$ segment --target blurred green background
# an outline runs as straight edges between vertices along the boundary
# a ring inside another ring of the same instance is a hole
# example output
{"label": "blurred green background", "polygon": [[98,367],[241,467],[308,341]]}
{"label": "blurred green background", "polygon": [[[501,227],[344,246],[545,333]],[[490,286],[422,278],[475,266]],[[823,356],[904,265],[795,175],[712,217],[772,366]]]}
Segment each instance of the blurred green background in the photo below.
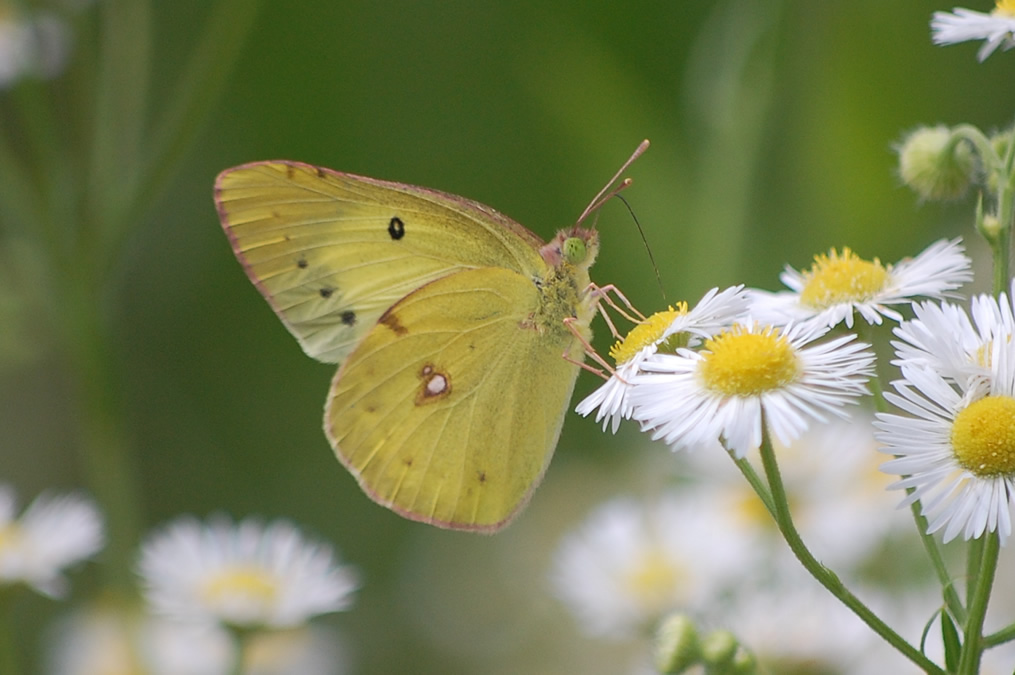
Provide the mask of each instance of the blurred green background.
{"label": "blurred green background", "polygon": [[[936,238],[964,235],[975,258],[985,259],[985,247],[971,235],[972,202],[923,205],[895,176],[892,144],[916,124],[970,122],[989,129],[1009,124],[1015,104],[1011,56],[997,55],[979,65],[972,44],[939,49],[929,42],[929,15],[950,3],[716,1],[634,2],[343,2],[263,3],[223,86],[201,94],[209,114],[116,249],[95,312],[105,346],[105,388],[112,388],[110,424],[125,444],[141,491],[141,524],[146,529],[182,513],[285,516],[332,543],[362,571],[363,585],[353,610],[326,620],[339,628],[355,673],[609,673],[621,671],[631,655],[583,638],[549,594],[545,571],[555,543],[593,505],[613,494],[649,492],[662,480],[643,458],[666,459],[666,451],[629,429],[614,437],[601,434],[594,423],[571,414],[543,485],[516,524],[495,538],[450,533],[407,522],[370,502],[334,458],[321,429],[322,406],[334,368],[306,358],[242,273],[218,224],[211,193],[216,172],[240,163],[264,159],[291,159],[465,195],[503,211],[545,238],[570,223],[643,137],[652,147],[627,173],[635,182],[626,194],[653,251],[667,296],[663,300],[635,224],[617,201],[601,212],[602,251],[591,276],[600,284],[616,283],[643,312],[735,282],[775,289],[782,265],[806,266],[813,254],[842,244],[889,262],[916,253]],[[0,480],[14,484],[25,501],[44,489],[90,488],[80,449],[88,430],[67,345],[52,329],[65,286],[1,271],[12,316],[0,376]],[[43,184],[49,160],[68,164],[70,176],[84,176],[94,111],[81,106],[94,84],[110,3],[101,0],[76,14],[70,67],[54,80],[27,82],[0,94],[0,124],[9,143]],[[176,83],[216,5],[205,0],[176,0],[151,5],[146,92],[121,114],[138,123],[141,155],[148,146],[150,124],[180,96]],[[34,159],[29,111],[44,105],[62,131],[57,158]],[[25,602],[28,625],[40,629],[62,609],[57,602]],[[88,598],[100,582],[93,566],[75,575],[75,598]],[[0,234],[5,256],[15,255],[17,225],[7,222]],[[583,374],[575,400],[598,384]],[[72,266],[93,248],[74,244]],[[611,343],[597,322],[599,351]]]}

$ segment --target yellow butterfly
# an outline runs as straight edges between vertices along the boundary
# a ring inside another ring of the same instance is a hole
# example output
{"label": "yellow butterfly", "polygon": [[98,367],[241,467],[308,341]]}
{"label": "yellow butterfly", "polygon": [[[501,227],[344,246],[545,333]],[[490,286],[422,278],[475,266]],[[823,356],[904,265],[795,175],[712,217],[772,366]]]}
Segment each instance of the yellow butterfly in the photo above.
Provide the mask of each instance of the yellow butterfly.
{"label": "yellow butterfly", "polygon": [[596,304],[588,273],[599,248],[598,232],[577,225],[559,232],[549,243],[499,212],[473,201],[429,189],[348,174],[291,161],[249,163],[222,172],[215,183],[215,199],[221,223],[249,277],[311,358],[340,364],[325,407],[324,430],[337,455],[373,500],[408,518],[444,528],[490,532],[503,528],[528,500],[552,457],[580,366],[563,356],[583,354]]}

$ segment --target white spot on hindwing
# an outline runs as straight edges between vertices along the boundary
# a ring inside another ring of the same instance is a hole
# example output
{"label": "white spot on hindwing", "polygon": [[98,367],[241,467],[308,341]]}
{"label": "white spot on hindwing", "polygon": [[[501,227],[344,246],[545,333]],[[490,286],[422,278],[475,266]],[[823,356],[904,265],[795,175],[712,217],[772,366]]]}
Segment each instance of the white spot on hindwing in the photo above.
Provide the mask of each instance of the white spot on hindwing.
{"label": "white spot on hindwing", "polygon": [[435,396],[440,394],[447,390],[448,384],[446,378],[440,374],[434,374],[425,385],[426,389],[426,394],[429,396]]}
{"label": "white spot on hindwing", "polygon": [[422,405],[436,401],[449,395],[451,391],[451,380],[449,374],[438,370],[430,363],[424,365],[420,372],[421,387],[417,395],[416,400],[416,405]]}

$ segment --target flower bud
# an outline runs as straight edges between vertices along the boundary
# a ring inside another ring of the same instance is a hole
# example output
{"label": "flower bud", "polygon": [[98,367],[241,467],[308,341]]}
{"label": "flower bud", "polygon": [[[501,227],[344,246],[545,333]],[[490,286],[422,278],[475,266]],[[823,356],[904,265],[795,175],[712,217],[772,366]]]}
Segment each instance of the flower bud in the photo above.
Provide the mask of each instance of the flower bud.
{"label": "flower bud", "polygon": [[731,632],[724,630],[717,630],[702,638],[701,644],[702,662],[708,675],[754,675],[757,671],[757,663],[752,653],[743,647]]}
{"label": "flower bud", "polygon": [[737,638],[731,632],[724,630],[718,630],[710,633],[702,639],[701,644],[702,659],[706,666],[712,668],[725,666],[731,663],[736,655],[739,645]]}
{"label": "flower bud", "polygon": [[995,215],[987,213],[981,216],[977,224],[978,228],[988,242],[995,242],[999,239],[1001,228],[1000,220]]}
{"label": "flower bud", "polygon": [[1006,155],[1011,144],[1013,131],[1010,129],[1001,132],[997,132],[991,135],[989,139],[991,146],[998,157],[1003,159]]}
{"label": "flower bud", "polygon": [[685,615],[675,614],[664,619],[657,629],[654,659],[658,672],[668,675],[675,675],[683,672],[700,661],[700,646],[697,631],[695,625],[691,619]]}
{"label": "flower bud", "polygon": [[968,143],[953,138],[951,131],[945,126],[922,127],[909,134],[898,147],[900,175],[904,183],[926,200],[944,200],[957,198],[963,195],[972,181],[976,170],[976,159]]}
{"label": "flower bud", "polygon": [[998,189],[999,185],[999,181],[1008,181],[1010,178],[1003,168],[1005,165],[1005,159],[1010,149],[1013,131],[1009,129],[1004,131],[996,133],[990,136],[989,141],[992,149],[999,161],[998,167],[994,170],[988,170],[986,177],[986,187],[991,193],[995,193]]}

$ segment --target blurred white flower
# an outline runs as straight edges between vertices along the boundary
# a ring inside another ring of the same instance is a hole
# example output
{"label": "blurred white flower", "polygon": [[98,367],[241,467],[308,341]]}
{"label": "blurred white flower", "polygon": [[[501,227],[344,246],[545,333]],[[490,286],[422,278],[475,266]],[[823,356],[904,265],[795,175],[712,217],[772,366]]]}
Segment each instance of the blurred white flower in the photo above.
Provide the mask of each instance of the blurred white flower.
{"label": "blurred white flower", "polygon": [[[872,414],[857,409],[848,419],[835,419],[813,426],[790,445],[773,442],[794,522],[804,541],[817,558],[839,572],[860,567],[876,555],[887,539],[905,536],[914,528],[910,514],[895,510],[896,498],[885,489],[891,480],[877,469],[883,458],[877,451]],[[764,535],[767,556],[801,573],[798,561],[790,556],[782,556],[785,544],[772,518],[747,482],[726,457],[718,453],[687,453],[688,471],[701,483],[694,488],[701,508],[719,514],[728,524],[729,536]]]}
{"label": "blurred white flower", "polygon": [[248,640],[245,646],[244,662],[245,666],[244,675],[339,675],[350,671],[337,631],[329,627],[317,625],[308,625],[288,630],[261,633]]}
{"label": "blurred white flower", "polygon": [[41,593],[53,597],[61,596],[67,591],[67,581],[61,574],[64,569],[97,553],[104,544],[103,524],[99,512],[91,501],[74,494],[59,496],[44,494],[36,498],[19,519],[15,516],[16,503],[13,490],[8,486],[0,485],[0,584],[25,583]]}
{"label": "blurred white flower", "polygon": [[149,675],[221,675],[232,670],[234,655],[231,636],[219,626],[181,623],[111,606],[101,606],[77,611],[61,620],[47,636],[48,674],[53,675],[117,675],[133,673],[145,673]]}
{"label": "blurred white flower", "polygon": [[70,34],[64,21],[52,13],[42,12],[20,14],[0,5],[0,90],[8,88],[24,76],[53,77],[61,73],[67,62],[70,46]]}
{"label": "blurred white flower", "polygon": [[[233,636],[221,626],[176,621],[110,605],[78,610],[58,622],[48,633],[46,642],[47,674],[52,675],[125,675],[131,673],[143,673],[147,675],[220,675],[234,671],[236,655]],[[305,626],[300,628],[249,635],[244,643],[244,675],[337,675],[348,672],[340,642],[334,630],[320,626]]]}
{"label": "blurred white flower", "polygon": [[688,310],[687,303],[678,303],[677,307],[654,314],[633,328],[623,340],[617,342],[609,351],[616,364],[616,372],[600,387],[578,404],[576,412],[585,416],[597,410],[596,423],[602,421],[604,432],[608,424],[615,434],[622,419],[630,419],[632,411],[630,400],[630,381],[645,360],[660,350],[672,353],[676,346],[693,346],[730,325],[747,308],[746,296],[741,285],[720,291],[716,287],[707,292],[692,310]]}
{"label": "blurred white flower", "polygon": [[957,7],[951,13],[940,11],[933,13],[931,24],[933,43],[940,45],[946,45],[973,40],[986,41],[977,53],[978,60],[982,62],[998,48],[1008,50],[1015,46],[1015,0],[997,0],[994,10],[989,13],[985,13]]}
{"label": "blurred white flower", "polygon": [[[910,673],[910,661],[891,648],[882,648],[884,641],[820,585],[800,571],[794,578],[772,580],[763,585],[756,585],[748,592],[737,593],[728,607],[726,625],[743,643],[753,650],[764,667],[761,672],[780,673],[836,673],[844,675],[869,675],[873,673]],[[862,594],[865,601],[874,604],[881,611],[892,608],[893,600],[879,593],[868,591]],[[908,637],[917,640],[919,632]],[[869,658],[872,652],[877,655],[876,659]]]}
{"label": "blurred white flower", "polygon": [[316,615],[343,610],[352,604],[352,595],[358,584],[355,569],[338,564],[330,546],[306,540],[295,526],[284,520],[277,520],[265,525],[253,518],[234,524],[225,517],[213,517],[205,525],[190,517],[182,517],[151,536],[142,547],[139,566],[146,599],[154,612],[185,620],[212,621],[238,627],[288,628],[300,625]]}
{"label": "blurred white flower", "polygon": [[607,502],[595,510],[580,527],[563,540],[555,556],[551,577],[554,592],[576,616],[582,630],[593,636],[626,637],[651,630],[655,621],[671,611],[688,611],[706,606],[738,575],[751,565],[749,539],[720,536],[721,527],[713,515],[703,510],[692,500],[671,496],[650,503],[620,498]]}
{"label": "blurred white flower", "polygon": [[865,261],[847,247],[840,253],[833,249],[828,255],[817,255],[810,270],[801,272],[787,266],[779,278],[791,291],[774,293],[758,290],[751,292],[751,317],[765,323],[780,325],[792,322],[809,321],[831,327],[843,322],[850,328],[857,313],[869,324],[882,324],[882,317],[901,322],[902,316],[889,305],[909,304],[912,300],[921,297],[941,299],[972,279],[970,259],[965,255],[959,239],[951,241],[939,240],[914,258],[905,259],[894,265],[884,265],[877,259]]}

